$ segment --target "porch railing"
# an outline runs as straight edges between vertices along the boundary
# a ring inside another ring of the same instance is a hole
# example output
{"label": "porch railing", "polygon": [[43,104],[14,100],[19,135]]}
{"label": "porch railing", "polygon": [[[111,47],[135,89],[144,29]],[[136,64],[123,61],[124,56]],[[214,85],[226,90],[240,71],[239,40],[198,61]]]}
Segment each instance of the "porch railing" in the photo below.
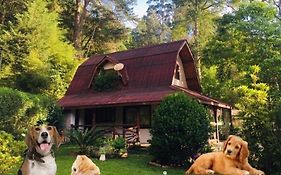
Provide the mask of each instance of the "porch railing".
{"label": "porch railing", "polygon": [[118,137],[122,137],[126,139],[127,144],[135,144],[139,142],[140,140],[139,131],[139,127],[135,126],[137,125],[127,124],[112,125],[104,124],[99,124],[95,125],[72,125],[73,128],[78,129],[87,130],[85,129],[90,129],[94,127],[99,128],[101,131],[102,129],[104,134],[105,132],[105,135],[110,136],[114,139]]}

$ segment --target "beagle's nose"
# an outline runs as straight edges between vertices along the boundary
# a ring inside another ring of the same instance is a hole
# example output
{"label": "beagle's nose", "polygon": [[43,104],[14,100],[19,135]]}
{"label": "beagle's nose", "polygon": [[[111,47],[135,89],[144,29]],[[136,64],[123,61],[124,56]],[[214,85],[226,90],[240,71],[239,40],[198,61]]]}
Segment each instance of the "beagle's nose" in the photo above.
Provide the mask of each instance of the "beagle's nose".
{"label": "beagle's nose", "polygon": [[231,150],[227,150],[227,153],[230,154],[233,152]]}
{"label": "beagle's nose", "polygon": [[46,132],[42,132],[41,135],[42,138],[45,139],[48,137],[48,133]]}

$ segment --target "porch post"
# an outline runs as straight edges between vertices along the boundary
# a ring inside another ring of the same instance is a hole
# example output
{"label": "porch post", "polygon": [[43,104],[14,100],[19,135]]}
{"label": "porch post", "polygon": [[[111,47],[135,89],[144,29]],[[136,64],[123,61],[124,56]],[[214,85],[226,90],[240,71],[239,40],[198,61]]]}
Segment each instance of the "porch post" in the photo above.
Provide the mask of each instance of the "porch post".
{"label": "porch post", "polygon": [[217,142],[219,142],[219,122],[218,124],[219,121],[217,113],[217,107],[214,107],[214,114],[216,126],[216,134]]}
{"label": "porch post", "polygon": [[92,126],[93,128],[96,127],[96,115],[94,110],[93,109],[92,118]]}
{"label": "porch post", "polygon": [[136,122],[137,126],[136,130],[137,138],[137,142],[140,142],[140,108],[138,108],[137,113]]}

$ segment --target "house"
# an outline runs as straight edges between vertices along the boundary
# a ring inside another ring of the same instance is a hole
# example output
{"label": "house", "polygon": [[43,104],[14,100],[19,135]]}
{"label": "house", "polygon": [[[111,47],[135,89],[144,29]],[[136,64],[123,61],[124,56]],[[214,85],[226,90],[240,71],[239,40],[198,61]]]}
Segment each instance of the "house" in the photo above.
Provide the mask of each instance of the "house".
{"label": "house", "polygon": [[[218,131],[219,123],[222,123],[226,131],[231,124],[231,106],[201,94],[201,89],[196,71],[192,54],[186,40],[182,40],[173,42],[152,46],[108,54],[100,55],[94,55],[80,65],[64,97],[59,100],[59,104],[64,110],[66,127],[73,126],[77,128],[89,128],[93,127],[110,128],[113,135],[120,135],[125,136],[128,142],[135,142],[146,143],[151,138],[149,131],[151,124],[152,113],[164,97],[175,92],[180,91],[197,100],[208,108],[213,117],[213,122]],[[105,83],[98,87],[97,79],[107,73],[105,72],[117,75],[117,79],[108,78]],[[106,86],[111,84],[115,84],[112,90]],[[215,139],[219,137],[218,132],[214,134]]]}

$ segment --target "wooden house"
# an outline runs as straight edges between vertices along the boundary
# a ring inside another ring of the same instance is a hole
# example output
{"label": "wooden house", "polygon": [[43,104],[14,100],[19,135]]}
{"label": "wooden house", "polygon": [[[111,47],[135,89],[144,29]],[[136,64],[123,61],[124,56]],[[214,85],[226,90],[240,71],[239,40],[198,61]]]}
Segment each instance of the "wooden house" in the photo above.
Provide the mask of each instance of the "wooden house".
{"label": "wooden house", "polygon": [[[186,40],[172,42],[158,45],[101,55],[94,55],[80,65],[64,97],[59,100],[59,105],[64,108],[65,118],[65,126],[68,127],[72,126],[80,128],[87,128],[96,127],[111,128],[111,131],[114,136],[119,135],[125,136],[128,142],[135,142],[146,143],[151,137],[149,131],[153,112],[165,96],[180,91],[197,100],[208,108],[213,117],[213,122],[218,129],[220,123],[227,128],[231,125],[231,106],[227,104],[206,96],[201,93],[201,88],[198,79],[198,75],[195,68],[193,56]],[[94,88],[96,77],[106,72],[112,72],[117,74],[119,83],[115,89],[107,90],[108,89],[98,91]],[[218,131],[213,137],[218,138]]]}

